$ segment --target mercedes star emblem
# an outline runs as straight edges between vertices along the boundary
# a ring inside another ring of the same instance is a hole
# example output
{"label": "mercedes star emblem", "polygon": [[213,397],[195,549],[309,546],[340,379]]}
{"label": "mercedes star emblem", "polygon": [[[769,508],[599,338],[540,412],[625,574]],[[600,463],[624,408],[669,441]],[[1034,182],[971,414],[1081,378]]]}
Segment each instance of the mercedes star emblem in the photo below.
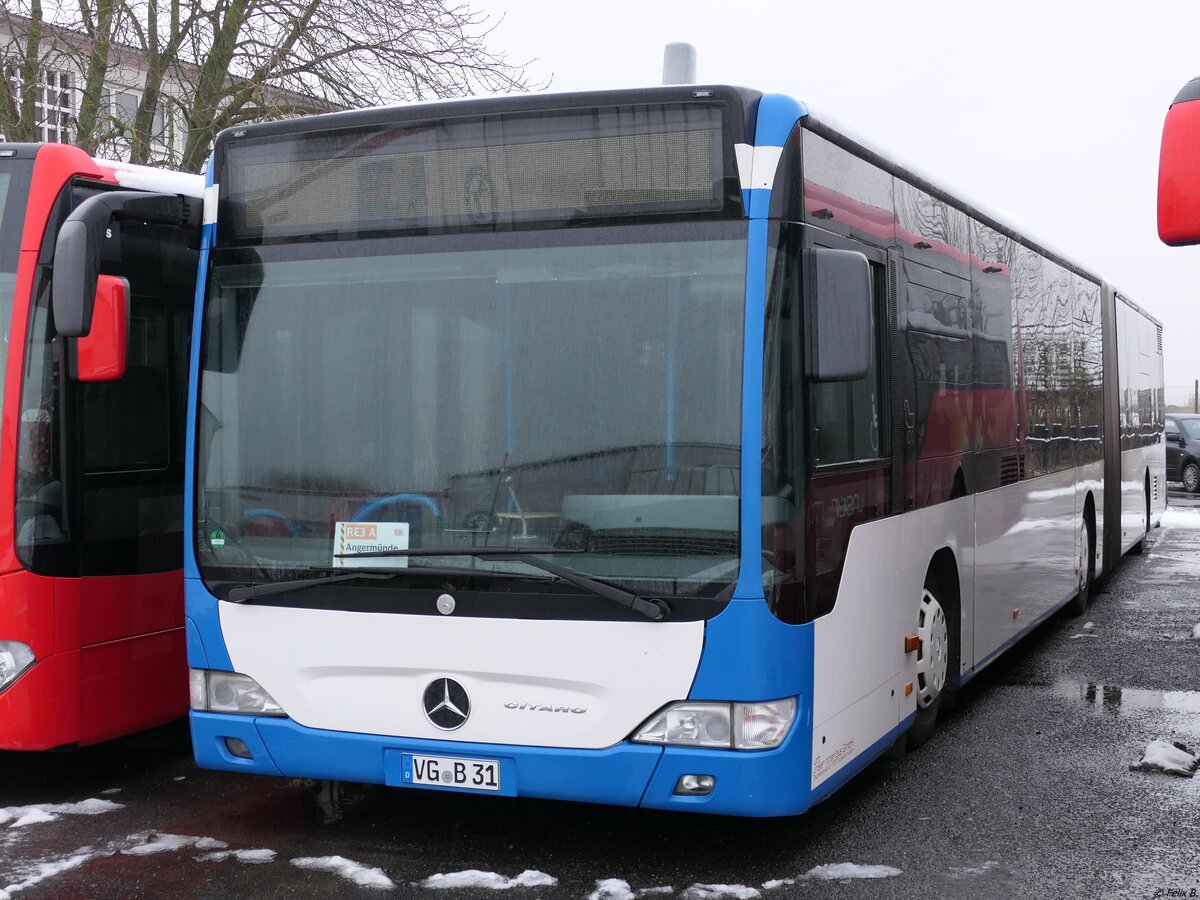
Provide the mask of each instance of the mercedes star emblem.
{"label": "mercedes star emblem", "polygon": [[451,731],[460,728],[468,719],[470,712],[470,700],[464,688],[457,682],[449,678],[439,678],[431,682],[424,691],[423,706],[426,716],[435,727],[445,731]]}

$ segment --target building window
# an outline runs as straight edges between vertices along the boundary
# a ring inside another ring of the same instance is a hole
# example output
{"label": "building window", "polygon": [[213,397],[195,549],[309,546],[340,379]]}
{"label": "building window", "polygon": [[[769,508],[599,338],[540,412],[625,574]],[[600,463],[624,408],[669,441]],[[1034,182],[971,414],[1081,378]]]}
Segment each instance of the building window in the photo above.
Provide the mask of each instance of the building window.
{"label": "building window", "polygon": [[35,104],[38,140],[46,142],[66,142],[70,140],[68,130],[74,112],[72,79],[70,73],[47,70],[42,73]]}
{"label": "building window", "polygon": [[[34,107],[35,117],[35,139],[44,142],[70,142],[69,128],[75,115],[73,79],[70,73],[53,70],[45,70],[40,73]],[[13,67],[4,71],[10,93],[20,108],[23,87],[20,73]]]}

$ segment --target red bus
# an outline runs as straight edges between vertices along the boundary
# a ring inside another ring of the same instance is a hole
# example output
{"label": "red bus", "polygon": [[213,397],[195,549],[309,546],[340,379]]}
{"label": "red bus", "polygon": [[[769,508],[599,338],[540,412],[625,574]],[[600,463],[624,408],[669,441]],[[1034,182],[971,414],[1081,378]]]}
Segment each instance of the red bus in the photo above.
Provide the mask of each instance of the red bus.
{"label": "red bus", "polygon": [[1197,163],[1197,152],[1200,148],[1200,93],[1200,77],[1192,80],[1181,89],[1173,101],[1164,123],[1161,148],[1158,195],[1158,227],[1160,238],[1169,245],[1178,246],[1200,243],[1200,167]]}
{"label": "red bus", "polygon": [[[42,750],[92,744],[169,721],[186,713],[187,695],[181,565],[186,384],[203,183],[201,177],[95,159],[71,145],[0,144],[0,386],[0,750]],[[103,238],[84,272],[54,268],[58,238],[99,228]],[[63,304],[59,284],[90,286],[85,303]]]}

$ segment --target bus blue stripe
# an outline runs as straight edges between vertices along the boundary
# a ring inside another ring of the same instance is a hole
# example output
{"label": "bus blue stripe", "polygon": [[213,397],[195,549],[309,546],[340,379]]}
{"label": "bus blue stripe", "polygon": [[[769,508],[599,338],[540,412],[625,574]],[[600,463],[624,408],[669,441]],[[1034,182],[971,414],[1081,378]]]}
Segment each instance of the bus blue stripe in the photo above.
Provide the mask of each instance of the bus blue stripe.
{"label": "bus blue stripe", "polygon": [[[195,298],[188,386],[184,505],[184,564],[187,649],[189,664],[194,667],[233,670],[220,626],[217,602],[201,581],[194,549],[196,545],[195,486],[195,457],[200,357],[200,338],[204,312],[204,301],[210,251],[216,237],[216,223],[203,225]],[[212,188],[215,166],[210,155],[205,185]]]}

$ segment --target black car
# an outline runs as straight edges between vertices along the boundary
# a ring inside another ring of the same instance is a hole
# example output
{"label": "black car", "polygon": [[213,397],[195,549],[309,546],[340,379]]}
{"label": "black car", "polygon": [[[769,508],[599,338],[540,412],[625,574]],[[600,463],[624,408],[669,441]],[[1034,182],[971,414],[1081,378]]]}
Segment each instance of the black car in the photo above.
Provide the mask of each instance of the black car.
{"label": "black car", "polygon": [[1188,492],[1200,492],[1200,415],[1192,414],[1172,414],[1165,417],[1167,480],[1181,482]]}

